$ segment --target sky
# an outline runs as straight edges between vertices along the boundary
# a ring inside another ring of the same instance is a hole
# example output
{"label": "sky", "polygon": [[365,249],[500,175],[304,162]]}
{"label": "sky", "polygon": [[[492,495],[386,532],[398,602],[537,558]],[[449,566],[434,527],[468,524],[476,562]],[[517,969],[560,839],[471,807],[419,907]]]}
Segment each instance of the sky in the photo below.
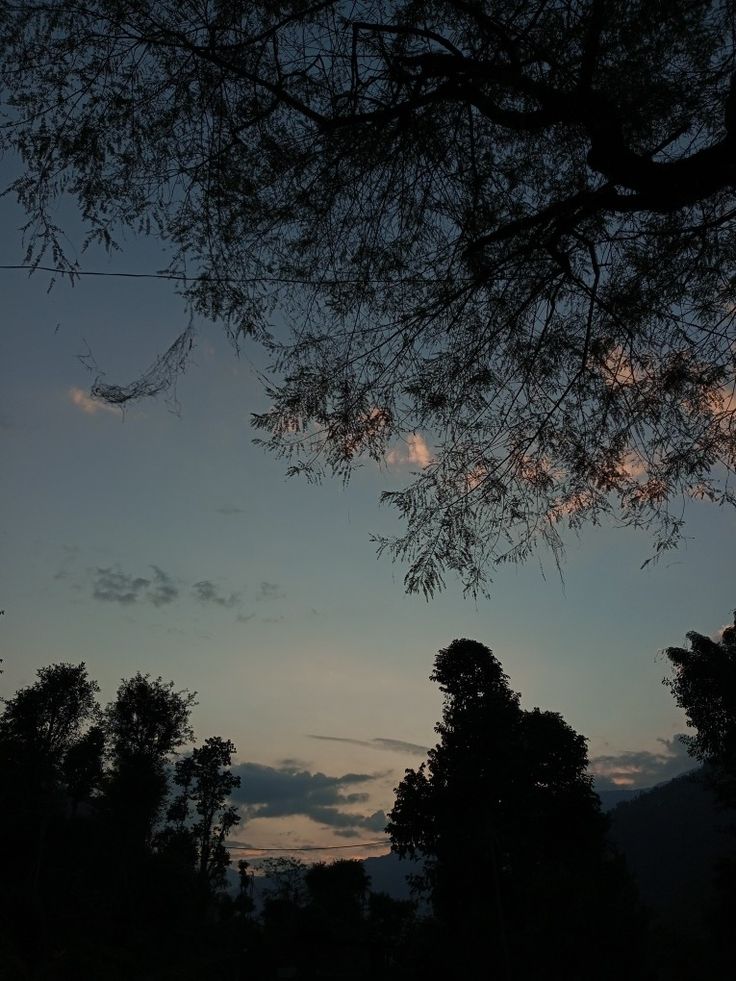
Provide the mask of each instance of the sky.
{"label": "sky", "polygon": [[[0,325],[0,550],[0,655],[4,660],[0,691],[5,697],[33,682],[37,668],[55,662],[85,662],[107,701],[122,679],[142,670],[199,694],[192,721],[199,740],[218,734],[235,742],[243,819],[235,836],[247,856],[257,849],[335,848],[311,855],[370,855],[389,850],[382,828],[403,770],[421,763],[441,712],[441,695],[428,679],[436,652],[460,636],[480,641],[494,650],[525,706],[555,710],[586,737],[600,786],[649,786],[693,765],[674,736],[686,730],[684,716],[661,681],[669,671],[661,649],[684,644],[689,629],[716,636],[736,605],[735,512],[702,503],[689,506],[686,544],[659,564],[640,568],[651,549],[644,534],[606,525],[569,536],[562,580],[550,556],[497,570],[489,599],[465,599],[456,581],[431,601],[403,593],[404,569],[376,556],[371,534],[398,531],[394,517],[377,503],[381,490],[400,487],[427,459],[421,436],[393,449],[383,468],[367,460],[348,486],[328,481],[318,487],[284,476],[285,465],[254,445],[250,414],[268,406],[258,372],[264,356],[255,346],[236,356],[220,326],[198,322],[195,358],[172,399],[145,400],[121,411],[90,399],[90,355],[108,381],[128,383],[166,349],[188,323],[183,304],[168,281],[101,277],[51,284],[49,273],[0,269],[3,304]],[[158,242],[130,237],[118,254],[80,253],[82,269],[155,273],[167,260]],[[0,199],[0,265],[23,263],[22,214],[9,197]],[[70,255],[78,254],[80,237],[73,214],[65,212]]]}

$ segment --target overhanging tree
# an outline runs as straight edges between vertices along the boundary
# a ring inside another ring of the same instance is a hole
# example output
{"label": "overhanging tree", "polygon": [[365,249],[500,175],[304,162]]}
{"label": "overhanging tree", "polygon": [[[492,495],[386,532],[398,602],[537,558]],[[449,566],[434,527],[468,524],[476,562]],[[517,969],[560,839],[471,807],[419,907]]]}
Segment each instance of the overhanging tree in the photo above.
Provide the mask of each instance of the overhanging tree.
{"label": "overhanging tree", "polygon": [[[362,455],[382,462],[395,439],[428,440],[414,459],[423,467],[408,487],[384,495],[406,521],[405,534],[379,544],[409,564],[407,588],[433,593],[453,569],[471,590],[482,589],[494,563],[523,559],[540,544],[561,551],[561,528],[608,516],[653,532],[655,554],[679,540],[682,498],[734,501],[725,478],[736,464],[734,339],[736,98],[732,0],[539,0],[524,4],[475,0],[249,3],[90,0],[84,4],[32,2],[5,6],[0,24],[0,74],[5,112],[3,145],[21,154],[27,171],[12,187],[28,214],[28,260],[75,272],[53,218],[53,205],[63,194],[77,198],[92,240],[111,247],[119,230],[130,226],[159,235],[173,247],[171,269],[194,311],[222,321],[235,344],[248,335],[265,343],[274,357],[270,410],[256,418],[268,446],[310,476],[325,469],[345,476]],[[184,367],[194,339],[189,327],[148,371],[129,386],[97,381],[93,394],[118,404],[164,390]],[[274,309],[289,329],[271,329]]]}

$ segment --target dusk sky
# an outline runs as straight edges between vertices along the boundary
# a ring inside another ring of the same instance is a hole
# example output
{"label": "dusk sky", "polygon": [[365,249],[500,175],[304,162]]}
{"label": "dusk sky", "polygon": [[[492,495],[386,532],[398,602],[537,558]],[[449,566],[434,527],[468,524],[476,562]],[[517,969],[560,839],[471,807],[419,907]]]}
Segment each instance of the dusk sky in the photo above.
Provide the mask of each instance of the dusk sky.
{"label": "dusk sky", "polygon": [[[641,570],[651,545],[644,534],[608,527],[588,528],[580,540],[569,534],[563,584],[551,556],[495,571],[490,599],[464,599],[455,580],[433,601],[403,594],[403,568],[377,558],[369,535],[397,528],[393,515],[377,505],[380,490],[399,487],[431,455],[431,433],[393,450],[383,469],[368,460],[346,489],[338,481],[317,486],[284,477],[285,465],[252,444],[250,413],[268,406],[255,366],[264,366],[257,346],[236,357],[218,325],[201,323],[194,362],[177,387],[178,412],[164,398],[133,404],[125,413],[88,399],[91,375],[77,357],[90,352],[109,381],[129,382],[167,348],[187,322],[183,303],[169,281],[85,277],[73,288],[61,280],[48,292],[50,274],[3,270],[0,401],[2,536],[0,654],[4,659],[1,689],[5,697],[33,681],[37,667],[57,661],[86,662],[107,701],[121,679],[141,670],[199,693],[193,721],[199,739],[220,734],[236,743],[244,815],[237,841],[277,848],[350,844],[357,856],[385,852],[381,829],[403,769],[420,763],[440,713],[440,694],[428,678],[435,652],[458,637],[470,637],[492,647],[526,706],[555,710],[589,739],[590,755],[604,785],[651,785],[691,766],[671,737],[684,729],[684,719],[661,681],[668,667],[659,650],[684,643],[688,629],[715,635],[736,603],[735,513],[698,503],[688,507],[688,546]],[[155,241],[130,238],[112,258],[93,250],[79,257],[83,269],[153,273],[165,265],[165,256]],[[21,213],[8,197],[0,202],[3,264],[22,263]],[[69,254],[80,247],[71,222]]]}

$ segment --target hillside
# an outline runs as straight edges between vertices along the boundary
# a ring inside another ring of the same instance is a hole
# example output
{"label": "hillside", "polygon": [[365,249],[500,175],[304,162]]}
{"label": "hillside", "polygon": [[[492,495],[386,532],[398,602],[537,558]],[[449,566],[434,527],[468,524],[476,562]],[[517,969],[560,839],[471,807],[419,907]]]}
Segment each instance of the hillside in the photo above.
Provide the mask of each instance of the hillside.
{"label": "hillside", "polygon": [[709,901],[713,888],[713,872],[716,861],[733,847],[733,841],[724,829],[734,816],[718,808],[713,793],[706,784],[703,769],[697,769],[619,804],[611,812],[611,837],[626,857],[627,862],[638,883],[643,900],[654,908],[672,913],[692,914],[692,910]]}

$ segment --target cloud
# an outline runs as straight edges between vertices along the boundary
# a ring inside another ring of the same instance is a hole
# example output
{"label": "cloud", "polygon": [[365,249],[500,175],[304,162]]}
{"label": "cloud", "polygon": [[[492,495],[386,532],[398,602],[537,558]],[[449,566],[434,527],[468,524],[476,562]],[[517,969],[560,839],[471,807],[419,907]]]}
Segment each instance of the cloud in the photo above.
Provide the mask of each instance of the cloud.
{"label": "cloud", "polygon": [[698,764],[687,753],[681,734],[676,734],[670,739],[658,739],[664,748],[663,752],[633,751],[618,754],[598,756],[590,760],[590,768],[595,778],[596,787],[600,790],[617,789],[635,789],[649,787],[670,780],[693,768]]}
{"label": "cloud", "polygon": [[122,572],[119,567],[115,568],[103,568],[97,567],[93,587],[93,598],[108,602],[116,602],[122,605],[130,605],[136,602],[150,585],[150,580],[142,577],[134,577]]}
{"label": "cloud", "polygon": [[235,621],[242,623],[247,623],[255,617],[255,613],[250,613],[246,614],[238,614]]}
{"label": "cloud", "polygon": [[132,576],[124,572],[119,566],[103,568],[97,567],[94,574],[92,595],[96,599],[107,602],[116,602],[124,606],[132,605],[143,598],[157,607],[165,606],[178,598],[179,592],[174,579],[157,566],[152,564],[153,575],[149,578]]}
{"label": "cloud", "polygon": [[202,580],[192,584],[192,591],[195,597],[200,603],[207,604],[211,604],[226,608],[230,608],[236,605],[240,602],[240,594],[235,592],[228,594],[220,592],[213,582],[209,580]]}
{"label": "cloud", "polygon": [[342,836],[353,837],[360,831],[382,832],[386,823],[386,815],[381,809],[368,814],[353,813],[343,808],[365,803],[369,796],[366,792],[352,789],[378,779],[378,774],[349,773],[339,776],[330,776],[291,765],[272,767],[252,762],[245,762],[233,767],[233,773],[241,777],[241,786],[233,791],[232,800],[243,808],[246,819],[273,818],[302,815],[321,825],[331,827]]}
{"label": "cloud", "polygon": [[237,507],[223,506],[215,509],[217,513],[222,515],[229,516],[244,514],[246,513],[245,509]]}
{"label": "cloud", "polygon": [[153,581],[150,588],[147,593],[147,598],[154,606],[159,607],[169,604],[178,598],[179,590],[174,580],[159,567],[155,565],[151,565],[154,572]]}
{"label": "cloud", "polygon": [[275,600],[285,598],[285,594],[281,589],[279,584],[266,581],[261,581],[256,597],[257,600]]}
{"label": "cloud", "polygon": [[308,738],[326,741],[330,741],[362,746],[373,749],[424,756],[428,753],[429,747],[401,740],[379,737],[369,740],[364,740],[346,737],[338,737],[313,734],[307,734]]}
{"label": "cloud", "polygon": [[68,397],[70,402],[86,414],[90,415],[94,415],[100,412],[105,412],[121,416],[121,410],[112,405],[98,399],[94,399],[79,387],[73,387],[68,390]]}
{"label": "cloud", "polygon": [[403,753],[409,753],[421,755],[426,755],[430,748],[401,740],[385,738],[376,738],[371,741],[371,745],[378,745],[379,748],[389,751]]}
{"label": "cloud", "polygon": [[406,437],[406,450],[393,449],[386,454],[386,462],[390,465],[416,465],[423,469],[430,465],[434,458],[432,453],[423,436],[417,432]]}

